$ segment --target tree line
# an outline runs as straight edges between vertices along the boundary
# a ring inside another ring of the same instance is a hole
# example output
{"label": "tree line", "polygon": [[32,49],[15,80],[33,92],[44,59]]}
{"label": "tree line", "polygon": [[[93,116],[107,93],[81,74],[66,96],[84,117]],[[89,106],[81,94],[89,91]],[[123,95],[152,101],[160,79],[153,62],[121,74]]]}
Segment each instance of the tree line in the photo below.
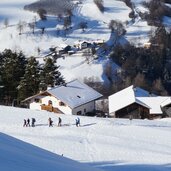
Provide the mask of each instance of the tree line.
{"label": "tree line", "polygon": [[43,64],[40,64],[33,56],[28,58],[21,52],[14,52],[9,49],[7,49],[0,53],[0,103],[6,105],[10,105],[15,102],[19,105],[21,101],[30,96],[34,95],[39,92],[42,91],[46,90],[48,86],[54,87],[55,86],[65,83],[65,81],[59,70],[59,66],[56,65],[56,61],[50,57],[45,59]]}
{"label": "tree line", "polygon": [[[114,47],[110,57],[122,68],[122,72],[117,74],[120,78],[120,82],[115,83],[116,92],[118,88],[124,88],[132,84],[139,86],[160,95],[165,95],[171,93],[171,62],[170,64],[171,58],[171,32],[168,32],[164,25],[156,29],[153,35],[150,40],[151,44],[148,48],[144,47],[136,47],[129,44],[125,46],[119,45]],[[117,88],[117,84],[119,84]]]}

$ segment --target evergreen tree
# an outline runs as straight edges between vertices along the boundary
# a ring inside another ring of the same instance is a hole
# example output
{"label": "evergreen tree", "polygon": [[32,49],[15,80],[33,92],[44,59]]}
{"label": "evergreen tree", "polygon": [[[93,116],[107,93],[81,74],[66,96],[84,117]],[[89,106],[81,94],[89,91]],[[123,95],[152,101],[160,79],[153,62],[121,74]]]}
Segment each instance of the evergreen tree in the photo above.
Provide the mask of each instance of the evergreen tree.
{"label": "evergreen tree", "polygon": [[25,73],[23,77],[20,82],[20,85],[18,87],[19,92],[18,93],[18,98],[21,100],[25,99],[25,98],[35,94],[39,91],[40,75],[39,63],[38,62],[34,57],[30,57],[28,60],[28,62],[26,66]]}
{"label": "evergreen tree", "polygon": [[11,103],[13,100],[17,98],[17,87],[19,84],[21,78],[24,74],[25,69],[26,61],[25,57],[22,52],[19,53],[13,52],[10,50],[6,50],[2,53],[3,59],[1,63],[1,71],[2,81],[4,85],[4,93],[6,96],[6,101],[7,103]]}
{"label": "evergreen tree", "polygon": [[145,78],[144,74],[140,73],[138,73],[135,78],[134,80],[134,84],[136,87],[140,87],[146,89],[148,88],[148,85]]}
{"label": "evergreen tree", "polygon": [[59,66],[56,66],[55,61],[53,59],[49,58],[48,57],[45,61],[45,63],[42,69],[41,75],[40,78],[41,82],[40,83],[40,89],[43,90],[47,89],[48,86],[52,86],[53,87],[57,85],[63,84],[65,82],[63,76],[62,78],[61,74],[58,69],[59,69]]}

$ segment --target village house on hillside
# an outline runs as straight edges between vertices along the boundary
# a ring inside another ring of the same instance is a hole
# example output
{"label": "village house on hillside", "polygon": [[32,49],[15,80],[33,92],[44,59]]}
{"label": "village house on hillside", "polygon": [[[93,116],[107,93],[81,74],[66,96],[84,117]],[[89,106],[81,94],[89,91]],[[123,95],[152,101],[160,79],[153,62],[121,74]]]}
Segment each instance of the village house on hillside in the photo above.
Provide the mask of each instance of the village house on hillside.
{"label": "village house on hillside", "polygon": [[119,118],[130,118],[130,117],[138,119],[142,119],[149,118],[147,119],[159,118],[163,117],[165,115],[169,116],[165,109],[167,109],[171,107],[171,97],[165,96],[157,96],[146,91],[138,87],[134,87],[133,85],[120,91],[108,97],[109,103],[109,116]]}
{"label": "village house on hillside", "polygon": [[102,95],[90,87],[83,83],[77,80],[73,80],[73,81],[67,83],[67,84],[52,88],[28,98],[23,101],[24,102],[29,104],[29,108],[31,109],[40,110],[45,110],[57,113],[71,114],[78,115],[84,115],[89,112],[94,112],[95,108],[95,101],[100,98],[102,97]]}

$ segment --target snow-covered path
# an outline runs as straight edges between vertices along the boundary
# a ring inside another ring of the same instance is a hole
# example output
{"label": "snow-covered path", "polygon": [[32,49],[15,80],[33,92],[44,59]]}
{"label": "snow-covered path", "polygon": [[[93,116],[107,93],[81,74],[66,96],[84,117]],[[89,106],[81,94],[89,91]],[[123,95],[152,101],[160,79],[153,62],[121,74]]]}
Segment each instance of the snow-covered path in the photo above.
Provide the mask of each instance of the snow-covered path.
{"label": "snow-covered path", "polygon": [[[110,171],[114,169],[124,171],[132,168],[132,170],[143,170],[143,168],[148,171],[169,171],[171,167],[171,119],[159,120],[154,121],[150,120],[133,120],[131,124],[128,119],[113,119],[105,118],[81,117],[81,127],[75,127],[75,120],[76,116],[71,116],[61,115],[63,127],[57,127],[58,117],[59,116],[52,113],[46,112],[34,111],[26,109],[11,108],[0,106],[0,132],[10,135],[26,142],[28,142],[51,152],[76,160],[80,162],[87,163],[95,167],[101,168],[107,171]],[[24,117],[25,118],[36,117],[36,128],[28,127],[22,127]],[[54,127],[48,128],[47,121],[50,116],[54,122]]]}

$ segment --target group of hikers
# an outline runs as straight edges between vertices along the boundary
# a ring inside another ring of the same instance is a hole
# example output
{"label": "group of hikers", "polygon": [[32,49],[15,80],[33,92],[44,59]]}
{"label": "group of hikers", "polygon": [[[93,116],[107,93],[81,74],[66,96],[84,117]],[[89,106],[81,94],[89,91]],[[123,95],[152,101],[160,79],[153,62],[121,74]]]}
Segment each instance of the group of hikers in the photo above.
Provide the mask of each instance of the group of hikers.
{"label": "group of hikers", "polygon": [[30,119],[28,117],[27,121],[25,118],[24,121],[23,127],[31,127],[29,126],[35,127],[36,118],[35,120],[35,118],[31,118],[31,126],[30,123]]}
{"label": "group of hikers", "polygon": [[[48,123],[49,127],[53,127],[53,122],[51,118],[49,116]],[[58,121],[58,125],[59,127],[62,126],[61,122],[62,124],[62,120],[59,116]]]}
{"label": "group of hikers", "polygon": [[[31,126],[30,124],[30,120],[28,117],[27,121],[25,118],[24,121],[23,127],[31,127],[29,126],[35,127],[36,118],[35,120],[35,118],[31,118]],[[48,121],[48,125],[49,127],[53,127],[53,121],[49,116]],[[76,121],[76,125],[77,127],[80,126],[80,119],[78,116],[75,121]],[[58,127],[61,127],[62,125],[62,120],[59,116],[58,121]]]}

